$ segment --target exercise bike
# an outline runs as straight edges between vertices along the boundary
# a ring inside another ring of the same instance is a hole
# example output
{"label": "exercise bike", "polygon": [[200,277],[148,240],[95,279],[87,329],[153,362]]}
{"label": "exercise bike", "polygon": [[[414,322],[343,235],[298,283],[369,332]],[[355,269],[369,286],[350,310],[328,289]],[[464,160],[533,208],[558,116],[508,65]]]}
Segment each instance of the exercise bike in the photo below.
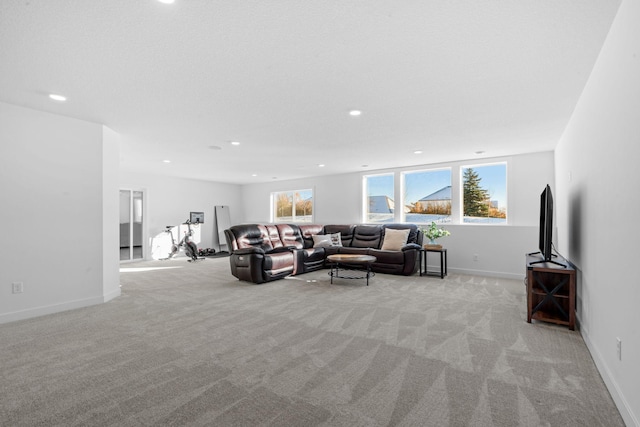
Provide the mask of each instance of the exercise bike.
{"label": "exercise bike", "polygon": [[183,249],[186,255],[191,259],[187,261],[192,262],[203,259],[205,257],[198,257],[198,250],[197,245],[192,241],[193,231],[191,227],[191,223],[188,219],[185,223],[188,227],[188,231],[184,232],[184,235],[178,243],[174,234],[174,228],[179,230],[179,226],[166,226],[166,229],[153,239],[155,242],[152,250],[154,259],[165,260],[173,258],[179,253],[180,249]]}
{"label": "exercise bike", "polygon": [[193,262],[203,258],[198,257],[198,250],[197,246],[193,241],[192,237],[193,235],[193,231],[191,228],[191,222],[192,221],[188,220],[184,223],[188,225],[188,230],[184,236],[179,243],[178,248],[183,246],[186,255],[191,258],[188,262]]}

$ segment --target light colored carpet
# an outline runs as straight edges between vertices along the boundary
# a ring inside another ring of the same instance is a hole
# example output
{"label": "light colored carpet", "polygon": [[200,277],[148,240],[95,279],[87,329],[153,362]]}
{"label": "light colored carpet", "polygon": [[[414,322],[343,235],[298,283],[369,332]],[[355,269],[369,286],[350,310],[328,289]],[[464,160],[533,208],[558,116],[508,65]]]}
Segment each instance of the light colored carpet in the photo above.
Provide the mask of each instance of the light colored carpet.
{"label": "light colored carpet", "polygon": [[277,426],[618,426],[624,425],[578,332],[547,324],[526,324],[525,285],[519,281],[452,274],[446,278],[376,274],[367,288],[362,280],[337,280],[331,286],[326,270],[261,285],[240,282],[229,274],[228,257],[189,263],[184,259],[123,264],[125,272],[121,273],[122,296],[106,304],[8,324],[0,325],[0,425],[5,426],[148,426],[152,425]]}

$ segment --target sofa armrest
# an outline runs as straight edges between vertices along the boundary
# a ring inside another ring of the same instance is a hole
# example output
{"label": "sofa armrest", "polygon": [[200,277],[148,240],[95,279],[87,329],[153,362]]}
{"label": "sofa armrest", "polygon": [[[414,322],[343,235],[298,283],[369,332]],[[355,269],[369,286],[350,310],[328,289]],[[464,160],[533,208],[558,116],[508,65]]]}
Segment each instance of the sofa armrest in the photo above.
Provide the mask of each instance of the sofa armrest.
{"label": "sofa armrest", "polygon": [[233,252],[230,256],[230,265],[232,275],[243,281],[252,282],[257,284],[266,282],[265,281],[263,270],[265,256],[263,250],[259,248],[245,248]]}
{"label": "sofa armrest", "polygon": [[282,246],[284,247],[279,247],[264,253],[267,255],[275,253],[287,252],[291,252],[297,248],[294,246]]}
{"label": "sofa armrest", "polygon": [[246,247],[248,248],[237,249],[239,250],[234,250],[233,253],[238,255],[259,254],[264,255],[265,251],[261,248],[255,247]]}
{"label": "sofa armrest", "polygon": [[421,248],[421,246],[417,244],[413,243],[410,243],[401,248],[402,251],[415,250],[420,250]]}

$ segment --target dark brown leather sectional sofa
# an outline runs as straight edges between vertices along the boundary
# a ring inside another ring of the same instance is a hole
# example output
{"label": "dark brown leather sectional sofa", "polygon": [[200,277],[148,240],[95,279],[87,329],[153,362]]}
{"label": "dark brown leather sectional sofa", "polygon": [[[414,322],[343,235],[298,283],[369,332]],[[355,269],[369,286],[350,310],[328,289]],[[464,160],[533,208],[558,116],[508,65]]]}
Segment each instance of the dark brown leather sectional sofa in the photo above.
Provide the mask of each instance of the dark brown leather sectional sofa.
{"label": "dark brown leather sectional sofa", "polygon": [[[224,232],[230,254],[231,273],[238,279],[258,284],[280,279],[290,275],[297,275],[327,267],[326,256],[337,253],[374,255],[377,259],[370,267],[374,272],[404,275],[412,275],[418,270],[419,252],[422,245],[422,234],[415,224],[389,224],[375,225],[353,224],[349,225],[285,224],[244,224],[232,226]],[[400,250],[381,250],[387,229],[409,230],[407,242]],[[314,247],[314,235],[327,235],[340,233],[341,246]]]}

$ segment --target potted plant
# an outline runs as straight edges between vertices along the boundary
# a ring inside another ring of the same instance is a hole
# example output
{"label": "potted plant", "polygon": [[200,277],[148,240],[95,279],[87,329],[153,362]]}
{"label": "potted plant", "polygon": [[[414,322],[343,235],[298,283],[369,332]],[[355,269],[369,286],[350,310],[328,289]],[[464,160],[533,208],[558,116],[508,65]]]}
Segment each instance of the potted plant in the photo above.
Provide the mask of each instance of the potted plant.
{"label": "potted plant", "polygon": [[451,233],[447,230],[443,228],[438,227],[434,221],[429,226],[425,228],[420,228],[425,237],[429,239],[429,245],[436,245],[436,239],[441,238],[439,237],[449,236]]}

